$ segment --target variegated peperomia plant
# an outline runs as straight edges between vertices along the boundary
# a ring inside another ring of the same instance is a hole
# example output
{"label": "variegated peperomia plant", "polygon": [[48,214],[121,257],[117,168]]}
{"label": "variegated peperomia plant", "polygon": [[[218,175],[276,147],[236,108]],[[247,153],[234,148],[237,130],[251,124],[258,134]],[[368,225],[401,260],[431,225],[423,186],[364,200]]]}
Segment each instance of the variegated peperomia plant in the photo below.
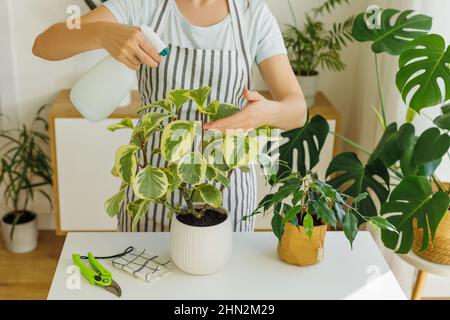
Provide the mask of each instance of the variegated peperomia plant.
{"label": "variegated peperomia plant", "polygon": [[[117,215],[125,202],[125,189],[130,186],[135,196],[133,201],[128,202],[126,210],[133,220],[132,227],[135,228],[139,220],[145,216],[151,203],[162,204],[168,209],[171,218],[174,214],[191,214],[201,219],[207,209],[218,208],[222,206],[222,191],[228,186],[231,173],[237,169],[248,171],[250,163],[258,160],[264,165],[268,165],[268,157],[261,151],[271,129],[265,128],[249,132],[237,131],[229,131],[225,133],[210,131],[205,132],[202,125],[207,119],[216,120],[227,117],[240,110],[237,106],[221,103],[215,100],[207,104],[211,90],[210,86],[192,90],[174,90],[169,92],[167,98],[138,109],[139,114],[143,114],[136,127],[130,117],[108,127],[110,131],[125,129],[132,130],[130,143],[119,147],[116,153],[112,174],[122,180],[120,191],[105,202],[105,210],[111,216]],[[195,103],[201,116],[201,121],[191,120],[177,120],[183,108],[190,103]],[[165,166],[156,167],[148,157],[159,153],[165,161]],[[171,194],[177,190],[182,194],[183,203],[171,203]],[[149,138],[160,144],[149,150]],[[194,207],[194,203],[202,203],[200,208]]]}

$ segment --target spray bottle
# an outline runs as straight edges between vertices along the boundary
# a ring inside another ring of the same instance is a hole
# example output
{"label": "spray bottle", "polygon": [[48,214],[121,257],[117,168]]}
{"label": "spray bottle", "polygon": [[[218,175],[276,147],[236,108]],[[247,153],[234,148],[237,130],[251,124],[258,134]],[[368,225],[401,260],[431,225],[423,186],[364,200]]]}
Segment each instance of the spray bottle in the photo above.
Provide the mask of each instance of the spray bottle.
{"label": "spray bottle", "polygon": [[[70,93],[70,99],[74,105],[84,118],[92,122],[100,121],[105,119],[119,106],[121,102],[131,90],[136,80],[136,71],[132,70],[122,63],[111,56],[107,56],[98,63],[75,84]],[[155,33],[145,24],[140,27],[145,37],[158,52],[162,57],[168,55],[169,49],[156,33]]]}

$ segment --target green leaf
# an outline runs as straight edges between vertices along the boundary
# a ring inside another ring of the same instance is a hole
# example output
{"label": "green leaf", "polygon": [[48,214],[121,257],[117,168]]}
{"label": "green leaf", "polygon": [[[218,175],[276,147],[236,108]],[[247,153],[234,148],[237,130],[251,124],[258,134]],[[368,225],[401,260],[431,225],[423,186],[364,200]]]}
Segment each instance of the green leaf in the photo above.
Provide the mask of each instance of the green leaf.
{"label": "green leaf", "polygon": [[[375,203],[369,191],[370,190],[374,192],[380,203],[386,202],[389,192],[389,174],[386,165],[379,159],[375,159],[371,164],[363,165],[354,153],[347,152],[338,155],[333,159],[328,168],[326,173],[327,177],[333,177],[327,182],[335,188],[344,188],[343,193],[355,198],[362,193],[367,193],[370,195],[359,203],[359,210],[368,216],[377,216],[377,211]],[[359,224],[365,222],[358,216]],[[380,182],[378,178],[381,178],[384,183]]]}
{"label": "green leaf", "polygon": [[312,216],[308,213],[307,213],[304,218],[303,221],[303,225],[306,235],[311,239],[314,229],[314,224]]}
{"label": "green leaf", "polygon": [[209,205],[214,208],[219,208],[222,204],[222,194],[218,188],[217,188],[213,185],[205,184],[204,184],[197,186],[195,189],[198,193],[200,197],[203,201]]}
{"label": "green leaf", "polygon": [[141,219],[147,215],[149,207],[149,201],[142,201],[139,205],[136,214],[133,216],[132,221],[132,230],[133,232],[136,231],[137,225]]}
{"label": "green leaf", "polygon": [[358,195],[352,199],[352,204],[354,205],[360,202],[366,198],[367,198],[368,194],[369,193],[365,192],[363,193],[362,193]]}
{"label": "green leaf", "polygon": [[212,116],[216,115],[218,110],[218,106],[220,105],[220,102],[216,100],[214,100],[205,107],[201,106],[198,106],[198,109],[200,113],[206,114]]}
{"label": "green leaf", "polygon": [[400,163],[402,171],[405,176],[414,175],[421,175],[430,176],[436,169],[444,155],[448,152],[450,145],[450,136],[447,134],[441,134],[439,128],[429,128],[423,132],[414,145],[414,146],[408,149],[403,156]]}
{"label": "green leaf", "polygon": [[107,213],[110,217],[112,217],[116,216],[119,212],[121,208],[126,195],[125,192],[125,187],[123,187],[119,190],[120,191],[105,201],[104,208]]}
{"label": "green leaf", "polygon": [[188,183],[194,185],[201,183],[205,180],[206,172],[207,165],[205,160],[202,155],[198,152],[193,152],[184,156],[180,161],[177,166],[177,173],[180,178],[183,182]]}
{"label": "green leaf", "polygon": [[212,120],[210,121],[214,121],[229,117],[240,111],[240,108],[236,106],[231,104],[227,104],[222,103],[217,106],[217,112],[215,115],[211,115],[210,119]]}
{"label": "green leaf", "polygon": [[350,243],[351,247],[352,247],[354,239],[356,238],[358,231],[358,220],[355,216],[351,210],[344,216],[343,223],[343,228],[345,236],[346,236]]}
{"label": "green leaf", "polygon": [[441,108],[442,112],[442,115],[438,116],[435,120],[434,118],[434,124],[440,128],[444,130],[450,130],[450,102],[449,105],[445,106]]}
{"label": "green leaf", "polygon": [[155,200],[162,197],[166,193],[168,189],[168,180],[166,174],[160,169],[148,165],[139,172],[134,180],[133,185],[133,189],[134,193],[138,198],[142,199],[151,200]]}
{"label": "green leaf", "polygon": [[173,115],[169,115],[155,112],[151,112],[144,115],[138,128],[144,130],[144,136],[146,137],[151,133],[153,132],[155,128],[161,124],[164,120],[175,117]]}
{"label": "green leaf", "polygon": [[437,228],[447,212],[449,205],[449,196],[445,193],[440,191],[433,194],[431,182],[425,177],[417,176],[411,176],[404,179],[392,192],[388,201],[382,205],[381,212],[382,216],[388,220],[396,229],[399,233],[387,230],[381,230],[382,240],[385,246],[393,250],[400,254],[405,254],[409,252],[412,247],[414,238],[413,225],[413,220],[417,218],[417,227],[423,229],[424,233],[422,248],[428,248],[428,239],[434,240]]}
{"label": "green leaf", "polygon": [[299,190],[299,191],[294,193],[292,199],[292,205],[295,206],[300,202],[304,195],[304,191],[303,190]]}
{"label": "green leaf", "polygon": [[283,224],[293,221],[293,220],[297,220],[297,215],[300,211],[302,207],[301,205],[297,205],[290,208],[286,211],[282,221]]}
{"label": "green leaf", "polygon": [[140,199],[136,199],[138,200],[131,201],[127,203],[127,212],[129,216],[133,218],[137,213],[139,209],[140,204],[146,200]]}
{"label": "green leaf", "polygon": [[334,213],[328,206],[326,202],[321,200],[316,200],[318,201],[312,200],[312,205],[314,209],[316,214],[325,221],[325,223],[333,227],[336,227],[336,218]]}
{"label": "green leaf", "polygon": [[342,206],[342,205],[337,202],[335,202],[333,206],[335,213],[338,219],[342,224],[343,222],[343,220],[346,214]]}
{"label": "green leaf", "polygon": [[158,101],[142,107],[138,109],[137,113],[139,114],[147,110],[151,110],[155,111],[155,110],[159,109],[168,113],[171,114],[173,113],[173,109],[171,101],[167,99],[162,100]]}
{"label": "green leaf", "polygon": [[205,175],[207,180],[209,181],[213,181],[216,177],[217,176],[216,171],[214,167],[210,165],[207,165],[206,171],[206,175]]}
{"label": "green leaf", "polygon": [[[279,161],[286,164],[291,169],[297,169],[300,174],[305,175],[307,171],[311,170],[319,163],[319,156],[324,144],[329,131],[329,126],[327,121],[322,117],[317,115],[307,122],[304,127],[288,131],[282,133],[282,137],[288,139],[288,141],[279,147]],[[278,177],[281,177],[289,173],[289,169],[284,166],[280,166],[278,173]],[[297,150],[297,162],[294,163],[294,150]],[[309,167],[306,166],[306,157],[307,153],[309,158]],[[308,150],[306,150],[304,144],[306,143]]]}
{"label": "green leaf", "polygon": [[177,90],[173,90],[169,91],[168,95],[169,99],[175,106],[177,111],[181,108],[182,105],[186,103],[190,100],[189,91],[190,90],[179,89],[175,89]]}
{"label": "green leaf", "polygon": [[137,161],[135,155],[139,147],[132,145],[124,145],[119,147],[115,155],[115,168],[119,176],[122,180],[128,184],[131,184],[137,169]]}
{"label": "green leaf", "polygon": [[204,86],[200,88],[195,90],[189,90],[187,93],[192,100],[194,101],[197,106],[199,110],[204,106],[207,99],[211,92],[211,88],[207,86]]}
{"label": "green leaf", "polygon": [[134,129],[134,125],[131,119],[129,118],[125,118],[118,122],[119,123],[109,125],[107,128],[109,131],[113,132],[120,129]]}
{"label": "green leaf", "polygon": [[377,159],[379,159],[383,161],[387,167],[391,166],[401,159],[405,151],[413,146],[414,142],[415,134],[415,129],[413,125],[409,123],[402,125],[398,131],[397,128],[397,123],[391,123],[386,129],[382,137],[373,151],[369,158],[368,163],[371,163]]}
{"label": "green leaf", "polygon": [[226,187],[229,187],[230,182],[229,179],[226,175],[226,174],[222,172],[217,170],[216,173],[217,174],[215,178],[216,181],[220,183]]}
{"label": "green leaf", "polygon": [[[360,14],[355,18],[353,26],[352,35],[357,41],[364,42],[369,41],[373,42],[372,47],[372,51],[376,53],[386,52],[392,55],[399,55],[407,44],[412,40],[427,34],[432,25],[432,18],[424,15],[410,15],[415,11],[409,10],[401,12],[395,9],[386,9],[381,12],[381,22],[380,29],[367,23],[369,13],[364,12]],[[373,18],[369,20],[373,24]]]}
{"label": "green leaf", "polygon": [[373,216],[375,217],[370,217],[370,222],[374,225],[382,230],[385,230],[393,232],[398,233],[398,232],[395,227],[389,221],[384,218],[380,216]]}
{"label": "green leaf", "polygon": [[176,162],[189,152],[191,151],[192,145],[194,141],[196,130],[198,127],[198,123],[194,121],[178,120],[172,122],[165,126],[162,136],[161,141],[161,152],[165,159],[169,162]]}
{"label": "green leaf", "polygon": [[[432,34],[415,40],[406,46],[400,57],[399,64],[400,68],[396,76],[396,83],[405,103],[412,109],[419,113],[423,109],[430,106],[434,106],[450,99],[450,46],[446,47],[445,40],[441,36]],[[441,79],[445,88],[445,95],[442,94],[439,85],[438,79]],[[407,100],[411,96],[410,102]]]}
{"label": "green leaf", "polygon": [[284,226],[282,222],[283,218],[278,214],[274,214],[274,215],[271,221],[271,224],[273,232],[277,238],[281,241],[284,231]]}

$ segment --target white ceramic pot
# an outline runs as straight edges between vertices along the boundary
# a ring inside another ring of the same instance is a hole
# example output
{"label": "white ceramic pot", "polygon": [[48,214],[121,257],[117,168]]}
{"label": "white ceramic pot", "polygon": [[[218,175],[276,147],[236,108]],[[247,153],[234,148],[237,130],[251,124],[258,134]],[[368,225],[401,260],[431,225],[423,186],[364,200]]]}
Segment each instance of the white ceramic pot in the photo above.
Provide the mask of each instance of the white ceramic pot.
{"label": "white ceramic pot", "polygon": [[308,76],[297,76],[297,79],[304,93],[308,108],[312,107],[314,105],[315,101],[316,93],[317,95],[318,85],[319,75],[317,74],[318,75]]}
{"label": "white ceramic pot", "polygon": [[226,220],[219,224],[207,227],[199,227],[187,225],[181,222],[174,216],[172,220],[170,234],[170,249],[172,261],[182,270],[188,273],[196,275],[204,275],[214,273],[220,270],[227,262],[231,256],[233,239],[233,235],[231,221],[229,214],[225,209],[219,209],[224,211],[227,215]]}
{"label": "white ceramic pot", "polygon": [[2,234],[6,249],[11,252],[16,253],[26,253],[32,251],[37,247],[38,233],[38,227],[37,218],[35,214],[34,217],[31,221],[24,223],[15,225],[15,228],[12,240],[10,237],[10,233],[12,228],[12,224],[5,222],[4,218],[2,219],[1,224],[2,230]]}

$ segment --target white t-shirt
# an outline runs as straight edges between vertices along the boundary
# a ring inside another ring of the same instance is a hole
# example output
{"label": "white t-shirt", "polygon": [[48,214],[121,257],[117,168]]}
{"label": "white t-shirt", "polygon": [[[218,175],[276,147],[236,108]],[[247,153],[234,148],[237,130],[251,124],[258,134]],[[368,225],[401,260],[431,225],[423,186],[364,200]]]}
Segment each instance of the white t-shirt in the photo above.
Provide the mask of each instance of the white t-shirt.
{"label": "white t-shirt", "polygon": [[[241,22],[247,30],[248,47],[252,58],[257,64],[269,57],[276,55],[286,55],[287,53],[280,29],[275,18],[263,0],[237,0],[236,3],[239,7]],[[194,26],[182,15],[175,2],[165,25],[162,40],[169,44],[185,47],[200,49],[236,50],[230,15],[216,24],[206,27]],[[137,26],[144,24],[150,25],[154,18],[158,7],[165,0],[110,0],[102,4],[107,7],[120,23]]]}

